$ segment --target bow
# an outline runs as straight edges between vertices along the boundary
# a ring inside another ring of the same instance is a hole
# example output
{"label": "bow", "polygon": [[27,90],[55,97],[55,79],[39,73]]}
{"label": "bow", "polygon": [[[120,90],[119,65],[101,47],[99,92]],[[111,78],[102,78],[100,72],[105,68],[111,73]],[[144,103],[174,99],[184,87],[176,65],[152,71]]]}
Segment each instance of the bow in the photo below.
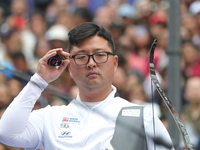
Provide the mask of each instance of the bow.
{"label": "bow", "polygon": [[175,109],[172,105],[171,101],[167,98],[166,94],[164,93],[158,80],[156,74],[154,66],[154,51],[157,44],[157,40],[155,39],[153,42],[153,44],[151,46],[149,60],[149,67],[151,79],[155,86],[162,99],[166,105],[170,112],[177,126],[183,140],[185,145],[185,148],[188,150],[193,150],[193,147],[190,141],[189,135],[188,134],[186,130],[184,125]]}

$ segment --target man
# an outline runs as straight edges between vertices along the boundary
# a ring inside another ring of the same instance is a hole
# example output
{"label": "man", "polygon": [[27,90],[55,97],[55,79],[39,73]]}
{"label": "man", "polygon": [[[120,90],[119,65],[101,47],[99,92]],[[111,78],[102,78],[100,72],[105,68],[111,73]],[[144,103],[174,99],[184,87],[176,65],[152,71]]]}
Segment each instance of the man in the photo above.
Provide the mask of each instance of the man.
{"label": "man", "polygon": [[[111,35],[106,29],[95,24],[89,22],[80,25],[76,27],[69,32],[69,50],[70,54],[64,51],[60,48],[51,50],[42,58],[39,61],[37,70],[27,85],[13,101],[4,114],[0,123],[0,142],[14,146],[23,147],[27,149],[35,149],[42,147],[48,150],[59,150],[63,149],[78,150],[76,149],[91,150],[120,149],[119,147],[123,145],[123,149],[128,150],[129,145],[135,142],[132,149],[141,149],[136,146],[140,141],[146,149],[170,149],[160,145],[155,145],[155,137],[164,137],[164,141],[171,144],[171,140],[165,128],[159,119],[146,109],[140,111],[140,108],[132,109],[132,106],[137,107],[137,106],[117,96],[117,90],[112,84],[113,77],[116,71],[118,64],[118,58],[114,53],[114,46]],[[51,82],[57,79],[67,66],[71,76],[74,80],[79,88],[79,92],[77,96],[71,103],[66,106],[56,106],[52,107],[48,106],[45,108],[31,112],[34,105],[41,93],[47,86]],[[48,60],[57,54],[67,57],[59,67],[51,66],[47,64]],[[137,122],[129,122],[129,120],[135,118],[142,121],[141,125]],[[145,129],[135,130],[140,126]],[[122,107],[129,108],[121,111]],[[127,125],[123,122],[128,122]],[[128,138],[133,136],[133,139]]]}

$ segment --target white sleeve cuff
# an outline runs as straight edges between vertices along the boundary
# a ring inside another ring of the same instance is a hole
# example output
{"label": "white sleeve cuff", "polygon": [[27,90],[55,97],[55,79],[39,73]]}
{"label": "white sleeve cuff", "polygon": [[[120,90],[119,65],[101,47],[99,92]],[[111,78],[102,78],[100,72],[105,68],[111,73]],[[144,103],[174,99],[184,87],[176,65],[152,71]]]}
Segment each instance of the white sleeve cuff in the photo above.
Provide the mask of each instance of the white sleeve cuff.
{"label": "white sleeve cuff", "polygon": [[38,74],[36,73],[31,77],[30,82],[36,85],[43,91],[48,85],[48,83]]}

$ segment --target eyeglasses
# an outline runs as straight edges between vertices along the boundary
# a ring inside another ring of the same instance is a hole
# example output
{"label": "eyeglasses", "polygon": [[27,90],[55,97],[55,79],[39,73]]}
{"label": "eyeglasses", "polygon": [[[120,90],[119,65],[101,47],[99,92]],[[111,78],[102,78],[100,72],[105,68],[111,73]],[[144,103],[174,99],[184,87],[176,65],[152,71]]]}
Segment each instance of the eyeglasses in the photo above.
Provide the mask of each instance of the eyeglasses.
{"label": "eyeglasses", "polygon": [[76,64],[77,65],[82,66],[80,65],[85,65],[89,62],[90,58],[91,57],[92,57],[95,63],[99,64],[106,63],[108,60],[108,55],[114,55],[113,53],[107,52],[97,52],[91,55],[87,54],[79,54],[73,55],[68,58],[73,59],[74,59],[74,60]]}

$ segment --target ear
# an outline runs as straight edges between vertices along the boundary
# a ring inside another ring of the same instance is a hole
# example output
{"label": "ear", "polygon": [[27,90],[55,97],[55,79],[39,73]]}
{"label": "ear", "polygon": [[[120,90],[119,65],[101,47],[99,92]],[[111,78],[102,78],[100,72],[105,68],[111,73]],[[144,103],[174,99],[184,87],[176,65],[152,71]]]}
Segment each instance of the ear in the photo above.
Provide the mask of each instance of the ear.
{"label": "ear", "polygon": [[118,56],[116,54],[114,57],[114,73],[116,73],[118,65]]}
{"label": "ear", "polygon": [[71,66],[69,62],[68,67],[68,69],[70,77],[73,79],[73,76],[71,70]]}

